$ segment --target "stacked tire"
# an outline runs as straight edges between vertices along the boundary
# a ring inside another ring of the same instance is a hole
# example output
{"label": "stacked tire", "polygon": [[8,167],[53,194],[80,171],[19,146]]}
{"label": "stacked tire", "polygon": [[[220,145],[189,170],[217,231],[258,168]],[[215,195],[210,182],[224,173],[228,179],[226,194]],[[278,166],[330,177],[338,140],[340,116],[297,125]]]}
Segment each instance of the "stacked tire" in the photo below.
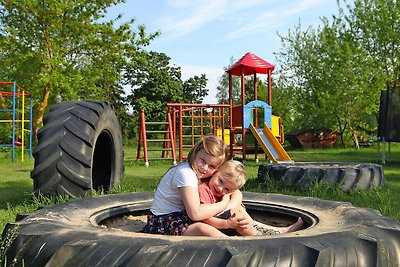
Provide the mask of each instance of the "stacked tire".
{"label": "stacked tire", "polygon": [[269,180],[280,181],[289,186],[305,189],[311,186],[315,183],[327,184],[340,186],[345,192],[352,190],[365,190],[381,188],[384,184],[384,175],[382,166],[378,164],[364,163],[337,163],[311,162],[309,163],[300,163],[264,164],[259,166],[258,173],[258,179],[262,182]]}

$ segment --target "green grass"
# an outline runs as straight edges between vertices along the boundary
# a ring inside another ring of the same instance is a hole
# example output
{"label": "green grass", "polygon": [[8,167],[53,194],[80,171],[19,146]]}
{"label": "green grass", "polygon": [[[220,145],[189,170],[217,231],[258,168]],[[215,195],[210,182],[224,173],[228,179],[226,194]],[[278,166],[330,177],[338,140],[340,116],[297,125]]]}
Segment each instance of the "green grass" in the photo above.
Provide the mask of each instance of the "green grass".
{"label": "green grass", "polygon": [[[317,184],[305,191],[286,187],[280,184],[269,182],[260,185],[256,180],[258,165],[251,157],[246,163],[246,169],[250,178],[244,189],[247,191],[280,193],[292,195],[309,196],[338,201],[350,202],[356,206],[377,209],[383,214],[394,218],[400,221],[400,175],[400,144],[392,144],[391,153],[391,160],[384,165],[385,183],[384,188],[378,190],[360,191],[345,193],[339,188],[334,186],[323,186]],[[8,153],[0,152],[0,159],[0,231],[2,232],[7,222],[14,222],[17,213],[35,211],[39,206],[66,201],[65,197],[59,199],[39,198],[32,196],[33,183],[29,173],[33,168],[33,159],[28,158],[22,163],[19,158],[13,164]],[[119,186],[113,189],[112,193],[147,191],[154,191],[162,175],[172,166],[171,160],[150,161],[150,167],[144,167],[143,161],[136,161],[136,148],[128,147],[125,151],[125,174]],[[297,162],[309,161],[336,162],[364,162],[377,163],[377,147],[358,149],[313,149],[288,151],[289,155]],[[262,156],[259,164],[267,163]]]}

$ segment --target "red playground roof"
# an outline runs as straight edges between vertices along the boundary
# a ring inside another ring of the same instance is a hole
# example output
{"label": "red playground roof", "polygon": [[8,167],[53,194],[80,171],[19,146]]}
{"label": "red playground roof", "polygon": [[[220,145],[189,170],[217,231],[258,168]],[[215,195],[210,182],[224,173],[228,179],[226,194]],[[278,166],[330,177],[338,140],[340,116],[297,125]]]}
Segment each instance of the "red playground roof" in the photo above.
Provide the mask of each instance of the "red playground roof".
{"label": "red playground roof", "polygon": [[270,69],[271,73],[274,69],[274,66],[266,61],[255,55],[249,52],[247,52],[243,57],[232,65],[232,66],[226,71],[232,75],[241,76],[242,72],[242,65],[244,68],[244,75],[248,75],[258,73],[263,74],[267,74]]}

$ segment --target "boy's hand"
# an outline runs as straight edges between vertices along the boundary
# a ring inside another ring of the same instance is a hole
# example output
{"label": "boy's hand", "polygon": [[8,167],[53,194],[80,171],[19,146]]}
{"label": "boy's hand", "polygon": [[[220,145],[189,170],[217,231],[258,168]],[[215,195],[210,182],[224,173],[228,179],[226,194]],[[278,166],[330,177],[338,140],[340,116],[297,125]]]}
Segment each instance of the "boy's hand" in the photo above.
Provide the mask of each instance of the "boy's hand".
{"label": "boy's hand", "polygon": [[243,213],[242,214],[240,209],[238,209],[232,216],[228,218],[227,222],[229,226],[229,228],[235,229],[240,228],[245,229],[248,227],[249,227],[250,222],[246,219],[245,215]]}

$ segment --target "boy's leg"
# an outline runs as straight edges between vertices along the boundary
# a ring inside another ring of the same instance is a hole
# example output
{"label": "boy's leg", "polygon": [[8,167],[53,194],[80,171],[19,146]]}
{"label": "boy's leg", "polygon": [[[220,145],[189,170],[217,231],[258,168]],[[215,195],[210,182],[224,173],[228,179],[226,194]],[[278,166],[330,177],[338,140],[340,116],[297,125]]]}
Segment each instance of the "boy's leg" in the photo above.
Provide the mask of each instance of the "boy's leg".
{"label": "boy's leg", "polygon": [[284,233],[297,231],[303,229],[304,225],[304,222],[300,216],[297,221],[293,224],[289,226],[285,227],[278,227],[265,224],[264,224],[260,222],[255,222],[256,225],[262,228],[276,231],[280,233]]}
{"label": "boy's leg", "polygon": [[253,220],[244,207],[240,206],[233,212],[236,214],[240,214],[240,216],[244,216],[244,218],[247,223],[245,226],[235,228],[235,229],[240,235],[245,236],[253,236],[257,234],[257,228],[256,230],[253,226],[254,223]]}
{"label": "boy's leg", "polygon": [[295,223],[288,227],[287,232],[292,232],[297,231],[303,229],[304,225],[304,222],[301,217],[299,217],[296,223]]}
{"label": "boy's leg", "polygon": [[247,212],[245,208],[241,207],[240,207],[234,211],[235,214],[239,214],[243,216],[248,223],[245,227],[239,227],[235,229],[237,232],[243,236],[253,236],[258,234],[258,229],[253,225],[257,225],[259,227],[281,233],[292,232],[300,230],[304,227],[304,222],[300,216],[297,221],[297,222],[287,227],[275,227],[257,222],[254,222],[251,217]]}
{"label": "boy's leg", "polygon": [[186,230],[181,234],[184,236],[202,236],[221,237],[226,237],[226,235],[224,234],[216,228],[212,226],[205,223],[200,222],[196,222],[188,226]]}

